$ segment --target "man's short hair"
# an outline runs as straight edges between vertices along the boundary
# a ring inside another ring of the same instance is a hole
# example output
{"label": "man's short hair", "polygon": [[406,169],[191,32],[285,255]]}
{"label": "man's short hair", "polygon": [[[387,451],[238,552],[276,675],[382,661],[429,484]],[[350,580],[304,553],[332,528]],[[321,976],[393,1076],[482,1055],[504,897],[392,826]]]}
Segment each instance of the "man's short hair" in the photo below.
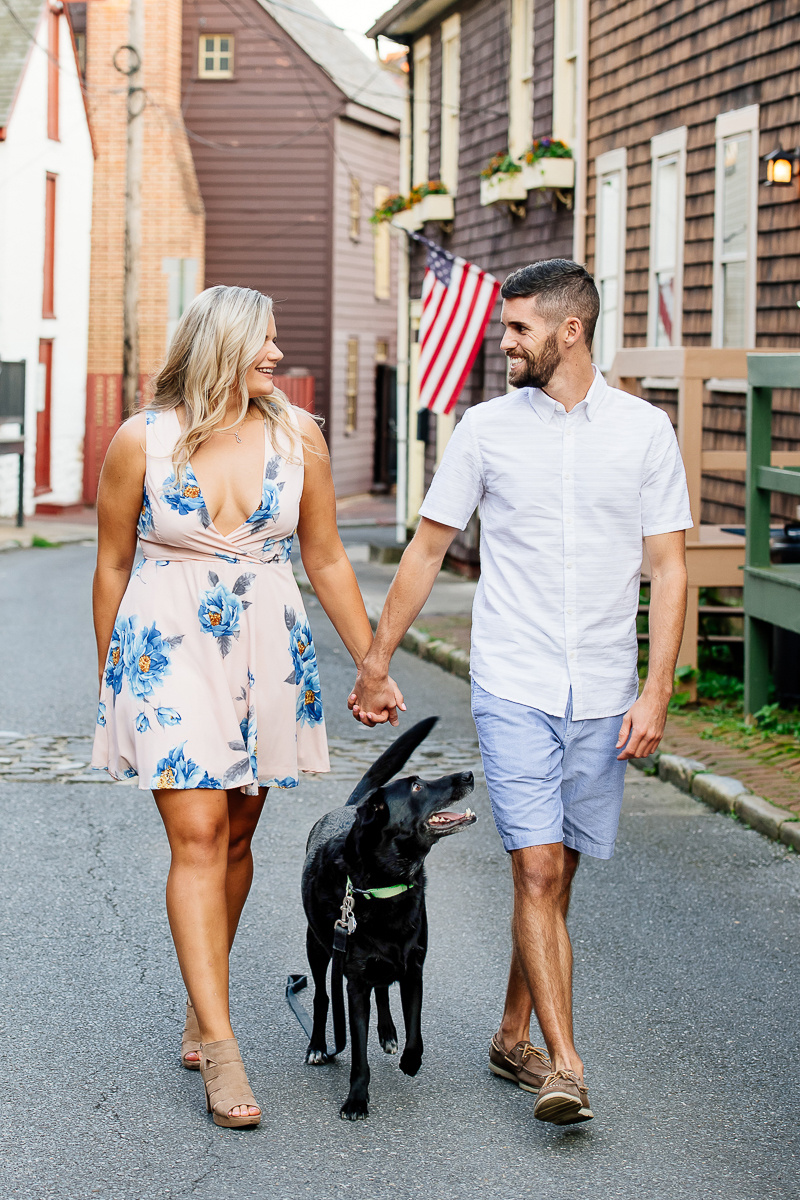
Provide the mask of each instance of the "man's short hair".
{"label": "man's short hair", "polygon": [[570,316],[576,316],[581,320],[587,345],[591,347],[595,327],[599,312],[599,297],[593,278],[583,266],[571,260],[555,258],[534,263],[512,272],[503,283],[501,293],[502,299],[537,297],[537,311],[556,326]]}

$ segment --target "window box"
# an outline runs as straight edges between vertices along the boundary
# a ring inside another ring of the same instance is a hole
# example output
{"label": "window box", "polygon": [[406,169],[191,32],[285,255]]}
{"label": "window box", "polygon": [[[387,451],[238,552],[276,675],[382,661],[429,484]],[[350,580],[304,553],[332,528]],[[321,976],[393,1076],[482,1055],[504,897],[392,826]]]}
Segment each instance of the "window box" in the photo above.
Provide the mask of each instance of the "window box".
{"label": "window box", "polygon": [[531,165],[523,162],[521,172],[512,174],[499,173],[480,181],[480,204],[486,206],[498,203],[518,203],[526,200],[529,191],[549,189],[562,191],[574,187],[575,164],[572,158],[543,157]]}
{"label": "window box", "polygon": [[423,197],[421,201],[410,208],[396,213],[392,219],[392,224],[411,232],[421,229],[427,221],[452,221],[454,217],[454,204],[452,195],[431,193]]}

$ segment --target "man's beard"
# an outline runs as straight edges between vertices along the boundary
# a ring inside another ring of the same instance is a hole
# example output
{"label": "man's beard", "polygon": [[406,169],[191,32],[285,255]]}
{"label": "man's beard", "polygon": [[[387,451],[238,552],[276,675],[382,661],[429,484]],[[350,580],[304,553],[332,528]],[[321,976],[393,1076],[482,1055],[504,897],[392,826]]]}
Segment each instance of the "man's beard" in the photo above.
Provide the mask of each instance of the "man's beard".
{"label": "man's beard", "polygon": [[545,388],[552,378],[562,359],[558,346],[557,331],[547,337],[536,355],[528,354],[521,350],[517,350],[517,355],[523,357],[524,361],[522,366],[518,368],[514,375],[513,386],[517,388],[532,387]]}

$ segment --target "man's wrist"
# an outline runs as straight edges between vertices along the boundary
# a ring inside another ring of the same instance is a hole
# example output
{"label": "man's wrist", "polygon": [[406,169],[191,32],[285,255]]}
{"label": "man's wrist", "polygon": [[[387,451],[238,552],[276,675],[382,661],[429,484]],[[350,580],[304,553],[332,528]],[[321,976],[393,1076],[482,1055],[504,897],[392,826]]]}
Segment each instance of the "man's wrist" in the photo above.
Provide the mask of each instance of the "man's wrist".
{"label": "man's wrist", "polygon": [[370,681],[383,681],[388,677],[390,661],[385,655],[374,655],[371,650],[363,659],[359,669],[359,673],[362,679]]}

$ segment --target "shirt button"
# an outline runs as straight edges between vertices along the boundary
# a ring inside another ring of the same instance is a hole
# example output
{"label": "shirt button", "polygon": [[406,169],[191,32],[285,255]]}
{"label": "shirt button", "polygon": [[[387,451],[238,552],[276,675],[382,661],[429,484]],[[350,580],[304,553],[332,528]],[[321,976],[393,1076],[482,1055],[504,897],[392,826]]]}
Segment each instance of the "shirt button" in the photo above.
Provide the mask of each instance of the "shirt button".
{"label": "shirt button", "polygon": [[568,615],[572,615],[573,611],[573,609],[568,607],[566,611]]}
{"label": "shirt button", "polygon": [[565,519],[565,523],[567,524],[571,524],[572,522],[572,518],[570,517],[566,517]]}
{"label": "shirt button", "polygon": [[572,569],[573,564],[571,562],[567,562],[569,563],[566,563],[566,568],[568,569]]}
{"label": "shirt button", "polygon": [[575,651],[571,651],[569,656],[572,660],[573,659],[576,657],[576,653]]}
{"label": "shirt button", "polygon": [[567,473],[564,475],[564,479],[566,480],[570,480],[571,477],[569,473]]}

